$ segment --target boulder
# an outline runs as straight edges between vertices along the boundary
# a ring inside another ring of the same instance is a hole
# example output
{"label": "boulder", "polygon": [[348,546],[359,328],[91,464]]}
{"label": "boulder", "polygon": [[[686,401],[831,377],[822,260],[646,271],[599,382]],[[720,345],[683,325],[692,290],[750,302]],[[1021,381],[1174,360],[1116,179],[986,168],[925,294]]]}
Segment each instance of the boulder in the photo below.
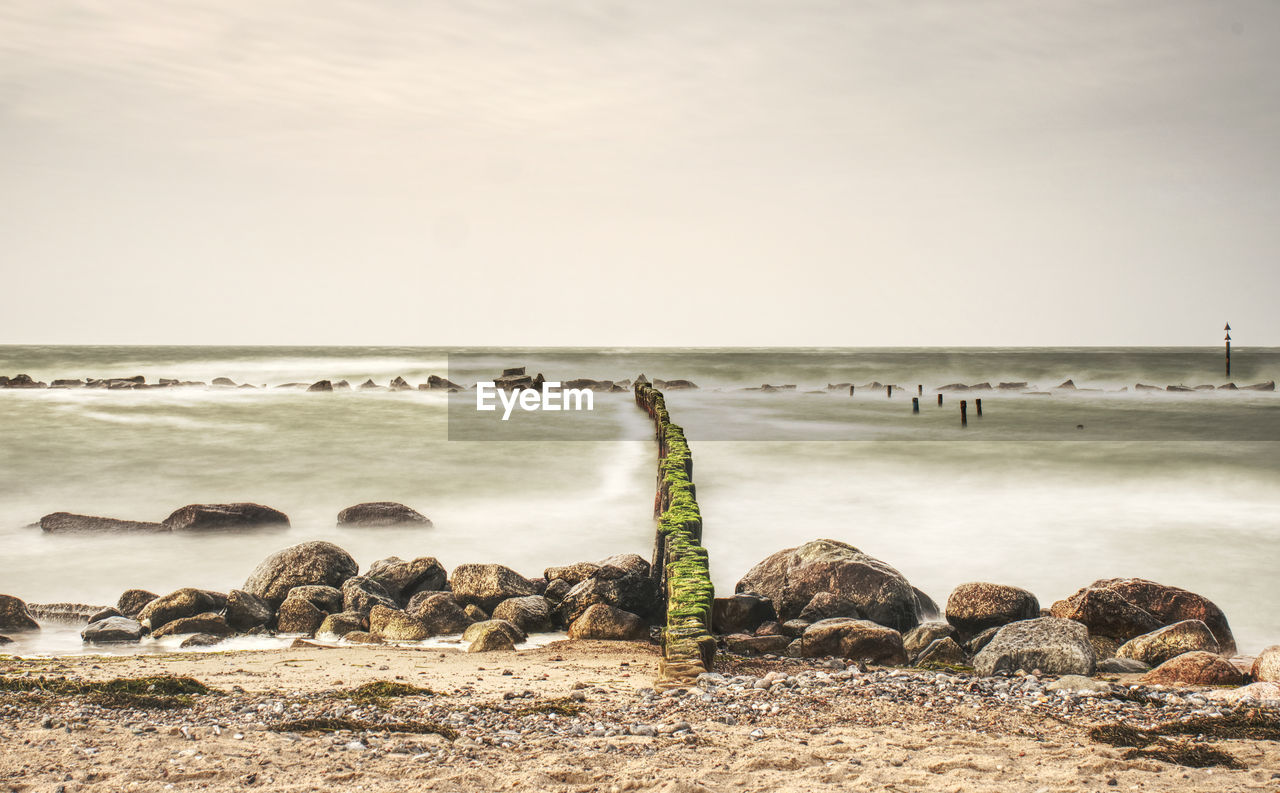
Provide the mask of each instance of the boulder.
{"label": "boulder", "polygon": [[916,665],[934,664],[955,665],[964,665],[967,661],[967,657],[962,647],[951,637],[947,636],[936,640],[921,651],[915,660]]}
{"label": "boulder", "polygon": [[363,615],[352,612],[342,612],[327,615],[316,631],[316,636],[330,636],[343,637],[353,632],[363,630],[365,623]]}
{"label": "boulder", "polygon": [[87,623],[91,624],[98,621],[112,617],[122,616],[116,608],[110,606],[96,612],[92,615],[88,617]]}
{"label": "boulder", "polygon": [[798,619],[810,622],[816,622],[826,619],[841,617],[860,619],[864,616],[860,612],[856,603],[851,599],[829,592],[818,592],[800,612]]}
{"label": "boulder", "polygon": [[212,386],[227,387],[233,387],[237,385],[232,379],[225,377],[216,377],[211,382]]}
{"label": "boulder", "polygon": [[419,641],[431,635],[426,626],[422,621],[404,611],[379,604],[374,604],[369,613],[369,632],[387,641]]}
{"label": "boulder", "polygon": [[1228,661],[1215,653],[1202,651],[1191,651],[1174,657],[1164,662],[1143,676],[1142,682],[1149,684],[1178,685],[1201,685],[1236,686],[1244,683],[1244,676]]}
{"label": "boulder", "polygon": [[930,645],[939,639],[955,635],[956,631],[955,627],[946,622],[924,622],[903,635],[903,642],[904,650],[909,658],[913,659]]}
{"label": "boulder", "polygon": [[259,598],[242,590],[236,589],[228,593],[225,611],[226,620],[228,624],[234,631],[242,633],[257,627],[267,625],[274,615],[270,607]]}
{"label": "boulder", "polygon": [[306,388],[306,392],[330,392],[334,391],[332,382],[328,380],[321,380],[312,384]]}
{"label": "boulder", "polygon": [[343,582],[357,574],[358,566],[348,553],[332,543],[321,541],[310,541],[274,553],[258,565],[249,577],[243,589],[275,607],[282,603],[291,589],[298,586],[317,585],[340,587]]}
{"label": "boulder", "polygon": [[1153,615],[1135,605],[1114,590],[1095,586],[1090,586],[1080,590],[1064,600],[1055,602],[1050,609],[1052,616],[1065,619],[1072,619],[1085,625],[1092,636],[1104,636],[1123,642],[1161,627],[1163,623]]}
{"label": "boulder", "polygon": [[560,567],[550,567],[545,569],[544,576],[550,584],[556,581],[565,581],[571,587],[591,577],[599,570],[600,565],[589,562],[579,562],[574,564]]}
{"label": "boulder", "polygon": [[364,528],[402,526],[414,526],[429,527],[433,524],[427,517],[406,505],[395,502],[367,502],[348,507],[340,511],[337,517],[337,526],[347,528],[360,527]]}
{"label": "boulder", "polygon": [[491,629],[480,634],[469,644],[467,652],[472,653],[498,651],[514,651],[515,646],[509,635],[498,629]]}
{"label": "boulder", "polygon": [[835,656],[858,661],[887,665],[905,664],[907,660],[901,634],[895,630],[869,620],[846,618],[833,618],[814,623],[807,628],[801,638],[801,650],[804,657]]}
{"label": "boulder", "polygon": [[590,578],[573,587],[561,602],[560,610],[566,624],[573,624],[590,606],[600,603],[627,611],[647,619],[658,613],[661,607],[661,599],[657,580],[646,576],[624,575],[618,578],[605,579],[597,577]]}
{"label": "boulder", "polygon": [[923,621],[932,621],[939,620],[942,615],[941,611],[936,603],[930,596],[914,586],[912,588],[916,596],[919,618]]}
{"label": "boulder", "polygon": [[347,643],[354,644],[380,645],[385,644],[383,639],[366,631],[354,631],[343,635],[342,640]]}
{"label": "boulder", "polygon": [[365,575],[381,584],[388,594],[399,603],[405,604],[416,594],[421,591],[441,591],[447,586],[447,573],[435,557],[420,557],[407,562],[397,557],[390,557],[373,563]]}
{"label": "boulder", "polygon": [[412,386],[401,376],[397,376],[390,382],[389,387],[391,391],[398,391],[411,390]]}
{"label": "boulder", "polygon": [[197,633],[187,637],[180,645],[180,649],[215,646],[224,640],[224,636],[205,633]]}
{"label": "boulder", "polygon": [[781,655],[785,653],[792,639],[783,635],[760,635],[754,636],[740,633],[728,635],[724,639],[725,651],[732,653],[749,656],[770,655]]}
{"label": "boulder", "polygon": [[988,644],[998,631],[999,627],[993,627],[986,630],[973,637],[963,644],[966,650],[970,655],[975,655]]}
{"label": "boulder", "polygon": [[1095,654],[1095,659],[1099,661],[1115,656],[1122,642],[1107,636],[1095,635],[1091,633],[1089,640]]}
{"label": "boulder", "polygon": [[12,639],[6,636],[0,635],[0,646],[14,643]]}
{"label": "boulder", "polygon": [[1078,622],[1052,617],[1041,617],[1035,619],[1019,621],[1002,626],[974,658],[973,665],[978,674],[988,676],[1003,673],[1012,673],[1020,669],[1030,672],[1038,669],[1045,674],[1058,675],[1075,674],[1089,676],[1094,673],[1095,659],[1086,628]]}
{"label": "boulder", "polygon": [[325,620],[325,613],[309,600],[304,597],[291,595],[278,607],[276,631],[283,634],[300,634],[306,636],[313,636]]}
{"label": "boulder", "polygon": [[462,636],[463,641],[469,643],[474,642],[485,634],[496,630],[505,633],[513,643],[524,642],[528,635],[517,626],[504,620],[491,619],[480,622],[474,623],[466,628]]}
{"label": "boulder", "polygon": [[1029,591],[1016,587],[984,582],[973,582],[958,585],[949,596],[946,606],[946,620],[956,627],[960,640],[965,641],[989,628],[1002,626],[1016,621],[1032,619],[1039,616],[1040,608],[1037,598]]}
{"label": "boulder", "polygon": [[473,604],[469,604],[464,607],[464,612],[467,618],[473,623],[487,621],[490,617],[483,609]]}
{"label": "boulder", "polygon": [[147,590],[135,589],[130,589],[122,593],[117,602],[116,607],[122,616],[131,617],[136,617],[146,605],[160,596]]}
{"label": "boulder", "polygon": [[42,517],[39,522],[40,528],[47,533],[118,533],[141,532],[166,532],[171,530],[161,523],[135,521],[84,515],[64,512],[55,512]]}
{"label": "boulder", "polygon": [[735,592],[751,593],[770,598],[782,620],[795,619],[818,592],[829,592],[852,600],[867,619],[899,631],[909,630],[919,623],[919,603],[914,589],[902,575],[890,566],[845,543],[823,539],[775,553],[755,566],[738,582]]}
{"label": "boulder", "polygon": [[435,375],[429,375],[424,389],[423,385],[419,385],[419,390],[430,390],[441,389],[458,391],[463,390],[461,386],[445,378]]}
{"label": "boulder", "polygon": [[1236,654],[1236,643],[1226,618],[1220,608],[1206,598],[1193,592],[1143,579],[1131,578],[1096,580],[1090,587],[1110,590],[1159,620],[1163,626],[1186,620],[1199,620],[1205,623],[1216,639],[1222,654],[1230,656]]}
{"label": "boulder", "polygon": [[505,599],[537,594],[535,585],[508,567],[496,564],[463,564],[455,568],[449,579],[449,586],[458,602],[463,605],[475,604],[489,612]]}
{"label": "boulder", "polygon": [[90,623],[81,633],[82,639],[85,643],[98,644],[134,642],[140,641],[143,631],[142,625],[138,621],[121,616],[114,616]]}
{"label": "boulder", "polygon": [[164,525],[173,530],[221,530],[274,527],[288,527],[290,523],[288,517],[282,512],[262,505],[251,503],[232,503],[230,504],[195,504],[185,506],[177,510],[165,519]]}
{"label": "boulder", "polygon": [[170,620],[157,630],[152,629],[152,636],[156,638],[173,635],[200,633],[211,634],[223,636],[230,635],[233,631],[222,615],[215,612],[207,612],[199,614]]}
{"label": "boulder", "polygon": [[192,588],[183,588],[153,600],[146,605],[137,615],[138,620],[154,634],[169,622],[179,619],[210,612],[219,612],[225,608],[227,597],[223,594]]}
{"label": "boulder", "polygon": [[1117,651],[1117,657],[1139,660],[1152,666],[1158,666],[1170,659],[1187,652],[1196,651],[1204,651],[1216,654],[1220,653],[1220,648],[1214,636],[1205,623],[1199,620],[1184,620],[1132,639],[1122,645]]}
{"label": "boulder", "polygon": [[1112,657],[1097,661],[1096,668],[1097,673],[1128,674],[1143,673],[1151,669],[1150,665],[1133,659]]}
{"label": "boulder", "polygon": [[492,613],[492,619],[508,621],[527,633],[548,630],[551,626],[551,610],[549,602],[539,594],[506,599],[495,607]]}
{"label": "boulder", "polygon": [[618,554],[610,556],[597,562],[598,567],[612,566],[621,569],[625,574],[634,576],[647,577],[651,575],[651,564],[639,554],[630,553],[628,554]]}
{"label": "boulder", "polygon": [[[638,641],[647,640],[648,630],[644,620],[632,613],[598,602],[588,608],[568,627],[568,638],[573,639]],[[495,618],[499,614],[495,610]]]}
{"label": "boulder", "polygon": [[355,612],[367,615],[375,605],[381,605],[393,610],[399,610],[399,605],[395,599],[389,595],[384,587],[377,581],[366,576],[357,576],[342,582],[342,611]]}
{"label": "boulder", "polygon": [[90,618],[103,610],[103,606],[78,603],[30,603],[26,604],[28,612],[32,618],[39,622],[56,622],[82,625],[87,624]]}
{"label": "boulder", "polygon": [[27,374],[19,374],[12,378],[7,378],[3,385],[7,388],[46,388],[47,384],[41,381],[36,381]]}
{"label": "boulder", "polygon": [[712,631],[718,634],[728,634],[751,633],[765,622],[776,620],[777,616],[770,600],[764,597],[748,594],[735,594],[728,597],[714,598],[712,605]]}
{"label": "boulder", "polygon": [[543,592],[543,596],[556,603],[560,603],[572,588],[574,586],[568,581],[563,579],[549,580],[546,590]]}
{"label": "boulder", "polygon": [[1273,645],[1263,650],[1256,658],[1251,669],[1252,678],[1260,682],[1280,682],[1280,645]]}

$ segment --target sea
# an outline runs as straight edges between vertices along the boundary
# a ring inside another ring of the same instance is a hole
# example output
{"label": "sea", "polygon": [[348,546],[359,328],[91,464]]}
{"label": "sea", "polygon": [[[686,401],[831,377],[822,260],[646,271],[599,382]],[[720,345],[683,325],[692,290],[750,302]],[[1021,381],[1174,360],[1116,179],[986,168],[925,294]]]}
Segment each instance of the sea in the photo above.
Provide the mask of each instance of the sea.
{"label": "sea", "polygon": [[[1221,386],[1271,382],[1280,372],[1280,348],[1234,348],[1228,377],[1222,348],[547,348],[0,346],[0,375],[28,374],[37,380],[140,377],[207,384],[149,389],[0,389],[0,591],[34,603],[112,604],[129,587],[162,593],[188,586],[224,591],[241,586],[260,559],[284,547],[315,538],[338,543],[365,568],[380,558],[434,556],[448,568],[467,562],[498,562],[535,577],[546,567],[630,552],[652,555],[656,449],[651,425],[628,391],[635,378],[688,381],[698,388],[667,388],[667,406],[690,440],[716,592],[729,594],[748,568],[776,551],[822,537],[848,542],[894,566],[941,605],[956,585],[975,580],[1031,589],[1044,607],[1099,578],[1142,577],[1196,591],[1224,608],[1243,653],[1280,642],[1280,444],[1280,394]],[[259,502],[286,512],[292,525],[283,530],[88,535],[42,533],[39,518],[60,511],[157,522],[187,503]],[[619,384],[593,392],[591,411],[477,412],[474,385],[520,367],[560,383],[582,377]],[[401,501],[431,518],[431,528],[337,528],[335,515],[346,506],[367,501]],[[16,635],[5,651],[44,656],[100,650],[81,645],[77,626],[49,624],[40,632]],[[416,389],[432,375],[450,379],[464,390]],[[353,386],[319,394],[304,387],[321,379]],[[151,642],[111,652],[169,651],[177,645]],[[215,377],[252,387],[213,387]],[[398,376],[413,389],[385,389]]]}

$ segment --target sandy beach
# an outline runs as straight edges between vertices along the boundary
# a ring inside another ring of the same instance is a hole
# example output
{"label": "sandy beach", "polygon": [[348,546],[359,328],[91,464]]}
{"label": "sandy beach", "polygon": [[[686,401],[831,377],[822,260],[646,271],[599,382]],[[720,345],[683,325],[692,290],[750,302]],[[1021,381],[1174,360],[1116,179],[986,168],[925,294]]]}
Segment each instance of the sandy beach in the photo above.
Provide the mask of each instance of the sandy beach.
{"label": "sandy beach", "polygon": [[[1102,790],[1274,790],[1280,779],[1280,749],[1274,741],[1212,740],[1211,746],[1231,754],[1244,768],[1191,768],[1141,756],[1090,738],[1089,727],[1118,721],[1142,728],[1187,717],[1205,704],[1194,692],[1158,693],[1156,701],[1135,702],[1113,697],[1062,695],[1045,688],[1050,679],[987,679],[927,670],[858,669],[833,660],[723,658],[717,672],[691,689],[658,694],[650,687],[658,670],[656,648],[638,643],[565,641],[523,652],[470,653],[386,647],[318,648],[249,652],[2,660],[5,679],[58,678],[92,681],[159,676],[191,677],[213,689],[171,709],[105,707],[92,697],[29,692],[0,694],[0,786],[7,791],[263,790],[618,791],[840,790],[1059,791]],[[361,700],[347,692],[378,681],[405,684],[433,692]],[[323,733],[295,723],[318,718],[353,719],[357,729]],[[444,734],[396,732],[408,728],[437,729]]]}

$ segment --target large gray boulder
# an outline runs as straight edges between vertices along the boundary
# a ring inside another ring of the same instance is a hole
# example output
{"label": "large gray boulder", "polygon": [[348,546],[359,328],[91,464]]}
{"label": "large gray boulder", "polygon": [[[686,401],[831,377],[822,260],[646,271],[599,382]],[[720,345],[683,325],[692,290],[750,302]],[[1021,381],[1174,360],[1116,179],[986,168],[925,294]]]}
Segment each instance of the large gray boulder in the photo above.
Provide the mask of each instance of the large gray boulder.
{"label": "large gray boulder", "polygon": [[[561,601],[560,612],[566,624],[573,624],[590,606],[601,603],[632,613],[646,619],[657,615],[662,605],[660,590],[657,580],[649,577],[629,574],[614,566],[601,567],[594,575],[571,588]],[[617,577],[604,578],[600,576],[623,573]]]}
{"label": "large gray boulder", "polygon": [[301,598],[308,601],[322,612],[329,613],[336,613],[343,610],[344,602],[344,591],[331,586],[317,585],[304,585],[306,586],[295,587],[289,591],[287,598]]}
{"label": "large gray boulder", "polygon": [[445,570],[435,557],[420,557],[408,562],[397,557],[390,557],[373,563],[366,574],[370,578],[380,583],[391,597],[401,604],[405,604],[419,591],[442,591],[447,585],[447,575]]}
{"label": "large gray boulder", "polygon": [[946,622],[935,621],[922,623],[903,635],[903,645],[908,658],[914,659],[930,645],[941,639],[955,636],[956,630],[954,626]]}
{"label": "large gray boulder", "polygon": [[956,627],[959,641],[963,642],[989,628],[1001,626],[1016,621],[1032,619],[1039,615],[1040,609],[1038,600],[1033,593],[1017,587],[984,582],[973,582],[959,585],[949,596],[946,606],[946,621]]}
{"label": "large gray boulder", "polygon": [[219,636],[226,636],[234,632],[227,623],[224,616],[215,612],[207,612],[200,614],[175,619],[167,622],[160,628],[152,631],[152,637],[159,638],[171,635],[194,634],[203,634]]}
{"label": "large gray boulder", "polygon": [[389,595],[383,586],[375,580],[365,576],[356,576],[345,581],[342,586],[343,600],[341,610],[367,615],[375,605],[381,605],[391,609],[398,609],[399,605],[395,599]]}
{"label": "large gray boulder", "polygon": [[735,590],[740,593],[751,593],[770,598],[782,621],[796,619],[817,594],[825,592],[846,598],[854,603],[867,619],[898,631],[907,631],[919,623],[920,602],[914,589],[902,574],[887,564],[846,543],[823,538],[773,554],[752,568],[738,583]]}
{"label": "large gray boulder", "polygon": [[0,630],[7,631],[22,631],[39,630],[40,626],[31,615],[25,602],[18,598],[8,595],[0,595]]}
{"label": "large gray boulder", "polygon": [[1073,674],[1091,676],[1095,669],[1095,657],[1086,628],[1078,622],[1052,617],[1043,617],[1008,624],[999,628],[991,639],[974,658],[973,666],[978,674],[989,676],[1001,673],[1011,673],[1021,669],[1029,672],[1038,669],[1044,674],[1061,675]]}
{"label": "large gray boulder", "polygon": [[290,523],[288,518],[284,513],[269,507],[252,503],[232,503],[230,504],[192,504],[180,508],[167,517],[163,523],[168,528],[174,530],[225,530],[276,527],[288,527]]}
{"label": "large gray boulder", "polygon": [[418,526],[424,528],[431,527],[432,523],[427,517],[406,505],[395,502],[369,502],[350,506],[340,511],[337,517],[337,526],[347,528],[368,528],[402,526]]}
{"label": "large gray boulder", "polygon": [[39,522],[42,531],[49,533],[121,533],[144,532],[166,532],[171,530],[161,523],[126,520],[85,515],[63,512],[55,512],[42,517]]}
{"label": "large gray boulder", "polygon": [[539,595],[530,595],[504,600],[495,607],[491,618],[509,621],[527,633],[548,630],[551,626],[551,609],[547,599]]}
{"label": "large gray boulder", "polygon": [[171,621],[210,612],[220,612],[226,607],[227,596],[220,593],[192,588],[182,588],[149,602],[137,615],[137,619],[154,634]]}
{"label": "large gray boulder", "polygon": [[474,604],[489,612],[505,599],[539,594],[534,584],[510,568],[497,564],[463,564],[455,568],[449,578],[449,586],[458,602],[463,605]]}
{"label": "large gray boulder", "polygon": [[159,597],[158,594],[146,590],[136,589],[130,589],[121,594],[117,602],[116,607],[120,614],[127,617],[136,617],[147,604]]}
{"label": "large gray boulder", "polygon": [[600,603],[591,606],[569,626],[568,635],[569,639],[639,641],[647,639],[648,631],[645,621],[635,614]]}
{"label": "large gray boulder", "polygon": [[141,624],[135,620],[120,616],[115,616],[91,623],[81,632],[82,640],[87,643],[98,644],[136,642],[141,639],[143,629]]}
{"label": "large gray boulder", "polygon": [[343,582],[357,574],[358,566],[352,557],[345,551],[332,543],[321,541],[310,541],[281,550],[271,555],[258,565],[248,578],[243,589],[275,607],[280,606],[291,588],[307,585],[341,586]]}

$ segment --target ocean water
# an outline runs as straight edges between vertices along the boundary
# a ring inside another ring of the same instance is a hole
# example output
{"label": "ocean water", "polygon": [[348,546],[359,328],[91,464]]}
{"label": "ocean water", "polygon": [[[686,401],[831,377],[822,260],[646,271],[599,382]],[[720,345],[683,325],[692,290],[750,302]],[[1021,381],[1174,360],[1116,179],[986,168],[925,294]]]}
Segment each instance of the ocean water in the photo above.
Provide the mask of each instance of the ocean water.
{"label": "ocean water", "polygon": [[[848,541],[895,566],[940,603],[959,582],[987,580],[1027,587],[1047,605],[1098,578],[1137,575],[1199,591],[1224,607],[1244,652],[1280,641],[1280,589],[1272,570],[1280,552],[1279,394],[1253,391],[1150,392],[1135,384],[1223,384],[1221,349],[839,349],[677,350],[341,348],[0,347],[0,374],[28,373],[37,379],[144,376],[210,381],[219,375],[260,386],[328,379],[423,382],[432,373],[466,384],[523,364],[554,379],[682,378],[702,388],[668,392],[668,405],[691,439],[715,585],[726,593],[751,565],[773,552],[820,536]],[[234,588],[267,553],[307,539],[328,539],[348,549],[363,567],[384,556],[437,556],[447,568],[463,562],[498,561],[534,576],[547,566],[623,552],[651,553],[654,456],[650,425],[626,393],[596,393],[590,416],[525,415],[489,431],[463,422],[476,415],[471,394],[371,391],[320,394],[268,387],[251,389],[0,390],[0,591],[33,602],[111,603],[125,589]],[[293,524],[288,530],[213,534],[49,535],[30,525],[54,510],[155,521],[188,502],[258,501],[285,511]],[[429,529],[338,529],[335,514],[346,505],[375,500],[403,501],[433,519]],[[1233,350],[1233,381],[1242,384],[1273,379],[1280,370],[1280,349]],[[45,636],[23,637],[23,652],[77,652],[74,634],[51,625]],[[948,383],[1023,382],[1028,388],[946,393],[940,408],[933,389]],[[903,391],[829,389],[828,383],[904,385]],[[585,433],[559,435],[558,421],[572,418]],[[797,386],[779,393],[741,390],[766,383]],[[917,383],[925,388],[919,415],[909,407]],[[969,425],[961,428],[957,406],[968,401]],[[1076,391],[1053,388],[1071,378]]]}

